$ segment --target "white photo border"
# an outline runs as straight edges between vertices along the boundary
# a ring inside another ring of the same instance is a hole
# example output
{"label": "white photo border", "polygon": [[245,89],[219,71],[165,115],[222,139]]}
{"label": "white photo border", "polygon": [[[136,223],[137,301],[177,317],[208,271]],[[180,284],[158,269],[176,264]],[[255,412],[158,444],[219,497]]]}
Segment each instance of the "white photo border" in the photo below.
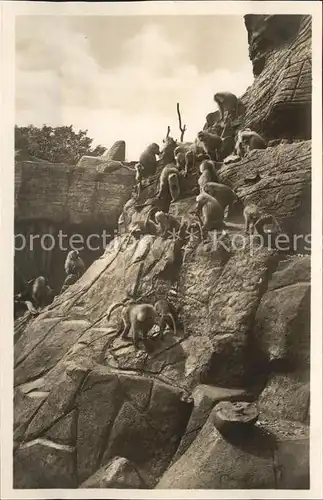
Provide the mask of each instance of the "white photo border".
{"label": "white photo border", "polygon": [[[323,463],[322,458],[322,5],[320,1],[185,1],[105,2],[62,2],[2,1],[0,5],[1,37],[1,156],[0,160],[1,218],[1,312],[0,316],[1,336],[1,469],[1,496],[4,500],[19,499],[147,499],[268,499],[323,499],[322,478]],[[312,215],[311,350],[310,457],[310,490],[138,490],[96,489],[13,489],[13,308],[14,188],[15,60],[15,17],[22,15],[106,16],[185,15],[242,15],[251,14],[299,14],[312,15]]]}

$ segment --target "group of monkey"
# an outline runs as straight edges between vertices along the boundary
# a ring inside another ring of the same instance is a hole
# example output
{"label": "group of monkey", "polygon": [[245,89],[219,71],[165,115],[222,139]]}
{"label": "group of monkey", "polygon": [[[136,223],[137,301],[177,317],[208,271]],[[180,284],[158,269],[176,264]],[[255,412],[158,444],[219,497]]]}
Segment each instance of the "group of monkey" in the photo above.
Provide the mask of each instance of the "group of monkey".
{"label": "group of monkey", "polygon": [[[119,220],[130,234],[139,235],[148,233],[165,237],[176,233],[181,234],[182,227],[198,226],[202,242],[205,232],[225,227],[224,218],[235,212],[235,207],[243,211],[245,232],[263,234],[265,224],[273,224],[280,231],[279,225],[276,219],[256,205],[251,203],[244,205],[235,192],[228,186],[219,182],[218,167],[223,166],[219,161],[223,152],[224,138],[214,131],[203,130],[198,133],[195,142],[178,144],[174,139],[167,137],[162,152],[156,143],[149,145],[141,155],[136,166],[137,195],[128,201]],[[159,300],[154,306],[150,304],[141,304],[123,305],[122,319],[123,327],[119,332],[124,339],[130,334],[137,348],[140,333],[146,343],[148,333],[154,325],[158,316],[160,317],[159,327],[160,331],[159,336],[163,337],[165,325],[170,320],[176,335],[176,325],[173,306],[165,300]],[[168,213],[170,203],[180,198],[180,179],[195,171],[199,173],[198,184],[200,193],[196,196],[196,207],[180,220]],[[252,150],[267,148],[266,142],[257,132],[245,128],[237,133],[233,150],[229,152],[242,158]],[[220,116],[216,127],[229,121],[232,113],[236,117],[239,101],[231,92],[217,93],[214,97],[220,108]],[[157,155],[164,166],[160,174],[158,191],[155,197],[147,200],[141,205],[136,201],[141,192],[143,179],[155,175],[158,166]],[[150,207],[144,218],[140,217],[142,207]],[[113,305],[108,312],[108,319],[114,309],[122,304],[118,303]],[[207,122],[210,126],[214,125],[208,115]],[[225,130],[224,124],[221,131]]]}
{"label": "group of monkey", "polygon": [[[206,118],[206,126],[197,135],[195,142],[177,143],[172,137],[166,137],[162,151],[156,143],[150,144],[141,155],[135,167],[137,188],[136,196],[131,198],[125,205],[119,221],[131,235],[152,234],[166,237],[170,234],[182,234],[182,229],[187,230],[197,226],[202,242],[206,232],[225,227],[224,218],[227,209],[226,217],[235,212],[235,207],[242,208],[242,202],[234,191],[228,186],[219,182],[218,169],[222,164],[223,157],[232,154],[241,158],[254,149],[266,149],[266,142],[257,132],[247,129],[238,131],[232,145],[232,135],[224,137],[228,122],[237,116],[242,103],[235,95],[228,92],[221,92],[214,95],[214,100],[218,105],[220,112],[210,113]],[[146,346],[148,334],[155,324],[159,325],[159,337],[163,339],[164,331],[167,325],[176,333],[177,313],[173,305],[163,298],[153,305],[146,303],[118,303],[111,306],[107,314],[108,321],[114,309],[122,305],[122,328],[117,332],[125,340],[130,334],[136,349],[141,335]],[[186,177],[191,173],[198,173],[199,194],[195,197],[196,203],[195,208],[179,219],[169,213],[170,203],[179,199],[181,190],[181,179]],[[33,314],[38,314],[40,308],[52,302],[54,295],[46,280],[42,275],[28,283],[31,287],[30,299],[22,296],[14,298],[18,301],[24,300],[27,308]],[[280,230],[279,226],[275,218],[254,204],[248,203],[243,209],[245,232],[262,234],[264,225],[272,223]],[[85,266],[77,250],[71,250],[66,257],[65,266],[66,277],[61,292],[76,281],[84,272]],[[160,162],[163,166],[159,179],[159,187],[155,197],[147,200],[142,205],[138,204],[138,198],[141,192],[143,179],[154,176]],[[144,219],[141,212],[144,206],[147,210]]]}
{"label": "group of monkey", "polygon": [[188,170],[194,159],[194,153],[199,161],[199,155],[205,152],[215,161],[221,161],[227,156],[234,154],[242,158],[251,151],[257,149],[265,149],[267,146],[266,141],[257,132],[247,128],[240,130],[235,135],[234,130],[229,124],[239,115],[244,104],[233,94],[229,92],[219,92],[214,95],[214,100],[219,107],[219,111],[209,113],[206,118],[206,123],[203,130],[198,133],[195,143],[183,143],[178,145],[173,139],[167,137],[165,147],[161,153],[158,143],[151,143],[143,152],[140,156],[139,161],[135,166],[137,183],[140,188],[143,178],[154,175],[158,164],[155,156],[161,156],[164,165],[170,163],[175,159],[177,166],[184,169],[184,175],[188,175]]}
{"label": "group of monkey", "polygon": [[[43,276],[39,276],[34,279],[28,281],[25,284],[24,290],[16,295],[14,299],[15,308],[24,310],[26,309],[34,316],[38,315],[42,308],[50,304],[54,298],[54,292],[48,283],[47,279]],[[61,293],[70,285],[76,282],[85,271],[85,265],[80,255],[78,250],[72,250],[67,253],[64,265],[66,276],[64,283],[61,289]]]}
{"label": "group of monkey", "polygon": [[[207,116],[208,129],[199,132],[195,141],[178,144],[172,137],[166,137],[162,151],[156,143],[150,144],[141,155],[135,167],[136,171],[137,191],[136,196],[128,200],[119,219],[119,223],[124,225],[131,234],[138,235],[149,233],[163,236],[180,232],[183,225],[198,226],[202,240],[205,232],[225,227],[224,222],[224,216],[225,210],[233,214],[240,208],[243,212],[246,232],[254,228],[258,233],[262,233],[265,224],[272,223],[279,230],[279,225],[274,217],[266,213],[254,204],[247,204],[242,210],[242,202],[230,187],[219,182],[218,168],[222,166],[223,154],[223,143],[227,139],[222,137],[232,119],[236,118],[240,102],[235,95],[228,92],[216,93],[214,99],[219,107],[218,115]],[[178,200],[180,194],[181,178],[197,172],[200,174],[198,182],[200,192],[197,196],[195,209],[188,214],[180,221],[168,213],[170,202]],[[254,150],[267,148],[266,141],[256,132],[249,129],[237,131],[233,148],[224,153],[234,154],[240,158]],[[158,165],[157,156],[163,166],[159,179],[159,188],[155,198],[149,199],[141,206],[137,201],[142,189],[143,179],[155,175]],[[141,214],[142,207],[150,204],[151,208],[144,219]],[[232,140],[232,135],[227,137]]]}

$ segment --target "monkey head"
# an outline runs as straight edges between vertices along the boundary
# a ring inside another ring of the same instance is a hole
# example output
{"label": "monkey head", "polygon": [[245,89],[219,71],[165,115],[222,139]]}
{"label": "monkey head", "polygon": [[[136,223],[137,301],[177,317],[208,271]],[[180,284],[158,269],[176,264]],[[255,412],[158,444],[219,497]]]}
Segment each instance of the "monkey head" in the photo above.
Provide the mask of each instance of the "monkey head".
{"label": "monkey head", "polygon": [[165,147],[168,146],[172,146],[177,143],[176,142],[172,137],[168,137],[164,139],[163,140],[164,145],[165,143]]}
{"label": "monkey head", "polygon": [[137,182],[141,180],[144,169],[143,165],[140,164],[142,163],[137,163],[134,168],[135,168],[136,174],[136,180]]}
{"label": "monkey head", "polygon": [[159,146],[157,143],[152,143],[149,147],[151,153],[152,153],[156,155],[160,155],[161,154]]}
{"label": "monkey head", "polygon": [[161,211],[158,211],[156,212],[154,217],[155,217],[156,222],[161,223],[165,221],[166,220],[166,216],[165,212]]}
{"label": "monkey head", "polygon": [[214,169],[214,162],[211,160],[205,160],[200,164],[199,169],[200,173],[202,174],[206,171],[210,172],[212,173]]}
{"label": "monkey head", "polygon": [[203,131],[199,131],[197,135],[197,138],[202,142],[204,141],[205,137],[205,133]]}
{"label": "monkey head", "polygon": [[134,167],[137,172],[141,172],[144,168],[141,163],[136,163]]}
{"label": "monkey head", "polygon": [[214,93],[213,99],[217,104],[221,103],[221,105],[223,101],[223,97],[222,93],[216,93],[215,95]]}
{"label": "monkey head", "polygon": [[218,111],[217,111],[209,113],[206,117],[206,122],[209,127],[210,127],[215,124],[217,117],[218,119]]}
{"label": "monkey head", "polygon": [[196,158],[198,162],[202,162],[202,161],[207,159],[208,160],[212,159],[211,158],[210,155],[209,155],[205,153],[199,153],[196,157]]}
{"label": "monkey head", "polygon": [[172,159],[174,155],[174,151],[177,145],[176,141],[173,138],[169,137],[163,140],[164,144],[165,144],[160,153],[160,158],[163,159],[165,158],[163,157],[168,157],[171,159]]}
{"label": "monkey head", "polygon": [[72,250],[69,252],[69,256],[74,259],[77,260],[75,259],[79,258],[79,251],[77,250]]}

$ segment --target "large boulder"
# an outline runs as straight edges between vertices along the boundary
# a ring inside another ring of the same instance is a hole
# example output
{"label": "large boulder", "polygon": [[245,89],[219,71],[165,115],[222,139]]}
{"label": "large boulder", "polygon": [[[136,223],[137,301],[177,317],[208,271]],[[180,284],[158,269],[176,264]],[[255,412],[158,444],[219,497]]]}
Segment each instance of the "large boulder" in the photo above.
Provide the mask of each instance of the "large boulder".
{"label": "large boulder", "polygon": [[[87,483],[87,487],[95,482],[101,484],[107,481],[98,469],[108,463],[116,456],[122,456],[133,463],[140,476],[145,477],[149,484],[154,484],[156,480],[166,468],[176,450],[191,412],[192,404],[183,390],[157,380],[137,376],[112,373],[108,367],[92,364],[92,369],[87,366],[67,364],[63,374],[54,381],[49,382],[50,376],[44,383],[52,386],[45,399],[39,398],[41,406],[37,413],[34,406],[30,406],[30,412],[26,413],[25,404],[16,404],[16,423],[28,417],[24,431],[16,435],[16,447],[14,463],[14,477],[15,487],[55,487],[55,483],[67,487],[76,487],[76,477],[78,483],[85,481],[98,471],[98,474]],[[31,460],[29,471],[26,476],[27,460]],[[50,462],[56,466],[50,470]],[[40,460],[37,468],[38,456]],[[21,388],[15,392],[21,392]]]}
{"label": "large boulder", "polygon": [[121,140],[119,140],[114,143],[111,147],[111,148],[104,152],[103,157],[108,160],[114,160],[124,162],[125,160],[126,145],[125,141]]}
{"label": "large boulder", "polygon": [[180,456],[184,453],[195,439],[205,423],[211,411],[216,404],[222,401],[249,401],[253,399],[253,395],[247,392],[243,389],[228,388],[218,387],[201,384],[196,387],[192,394],[192,397],[194,401],[194,407],[184,435],[174,456],[172,462],[176,462]]}
{"label": "large boulder", "polygon": [[232,436],[223,436],[214,425],[213,410],[204,426],[193,443],[186,451],[165,473],[157,485],[157,489],[257,489],[296,488],[309,489],[309,457],[308,436],[303,437],[302,429],[286,438],[276,437],[266,425],[256,425],[247,432]]}

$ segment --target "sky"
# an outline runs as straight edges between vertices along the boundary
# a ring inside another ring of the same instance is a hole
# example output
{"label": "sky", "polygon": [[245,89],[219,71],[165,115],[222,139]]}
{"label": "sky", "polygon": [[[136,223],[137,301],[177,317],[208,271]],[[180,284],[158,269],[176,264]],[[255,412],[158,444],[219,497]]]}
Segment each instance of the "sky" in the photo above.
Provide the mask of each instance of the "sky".
{"label": "sky", "polygon": [[212,97],[217,91],[231,91],[238,96],[242,95],[253,81],[252,66],[248,56],[247,33],[242,16],[67,16],[18,16],[16,20],[16,124],[41,126],[45,124],[53,126],[73,125],[75,129],[88,129],[88,135],[94,139],[93,145],[101,144],[108,148],[117,140],[126,140],[126,156],[128,160],[136,160],[149,143],[156,142],[161,145],[169,124],[172,137],[179,139],[180,135],[175,103],[179,102],[183,122],[186,126],[185,140],[193,140],[204,124],[206,114],[217,109]]}

